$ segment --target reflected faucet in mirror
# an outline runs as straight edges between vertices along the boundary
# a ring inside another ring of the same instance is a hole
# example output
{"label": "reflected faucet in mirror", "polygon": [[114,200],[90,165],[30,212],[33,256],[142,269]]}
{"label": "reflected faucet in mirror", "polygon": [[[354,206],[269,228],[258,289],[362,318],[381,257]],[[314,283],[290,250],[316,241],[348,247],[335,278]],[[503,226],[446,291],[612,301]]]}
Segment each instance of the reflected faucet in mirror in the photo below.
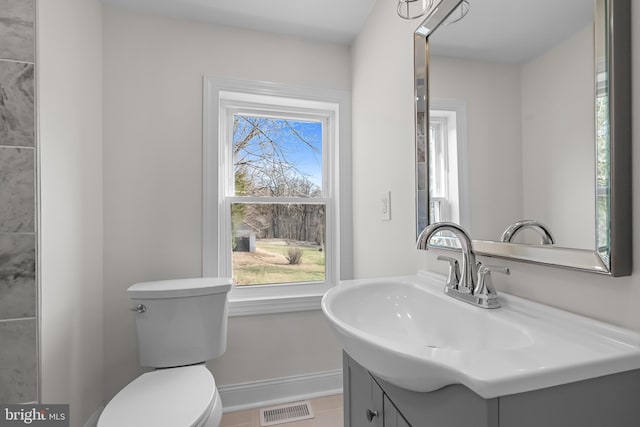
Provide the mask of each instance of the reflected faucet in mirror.
{"label": "reflected faucet in mirror", "polygon": [[526,229],[532,229],[539,235],[542,245],[554,245],[554,240],[548,227],[540,221],[532,220],[521,220],[523,221],[518,221],[510,225],[503,233],[501,237],[501,241],[507,243],[511,243],[517,234]]}
{"label": "reflected faucet in mirror", "polygon": [[428,250],[431,238],[437,233],[443,231],[451,232],[459,240],[462,254],[461,271],[458,271],[459,265],[455,259],[448,257],[438,257],[438,260],[449,262],[449,273],[444,292],[449,296],[482,308],[500,308],[497,293],[491,279],[490,272],[497,272],[509,275],[509,270],[503,267],[483,265],[476,260],[471,240],[467,232],[459,225],[447,222],[436,222],[426,227],[418,236],[417,248],[421,250]]}

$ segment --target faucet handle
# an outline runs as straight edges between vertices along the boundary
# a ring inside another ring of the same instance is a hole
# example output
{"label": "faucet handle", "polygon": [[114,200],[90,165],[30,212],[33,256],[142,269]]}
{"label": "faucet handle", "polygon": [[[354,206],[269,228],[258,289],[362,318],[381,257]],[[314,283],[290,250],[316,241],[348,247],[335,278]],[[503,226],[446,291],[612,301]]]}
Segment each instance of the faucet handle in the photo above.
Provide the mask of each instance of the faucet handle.
{"label": "faucet handle", "polygon": [[511,274],[510,273],[509,269],[505,267],[489,265],[484,265],[478,262],[478,278],[476,287],[474,291],[474,295],[483,295],[489,298],[497,298],[497,293],[494,286],[492,282],[490,273],[495,272],[507,275]]}
{"label": "faucet handle", "polygon": [[447,279],[445,284],[447,288],[458,289],[460,278],[460,270],[458,260],[454,258],[440,255],[436,258],[440,261],[445,261],[449,263],[449,270]]}
{"label": "faucet handle", "polygon": [[492,272],[496,272],[508,275],[510,274],[510,270],[506,267],[491,265],[484,265],[480,263],[479,264],[478,269],[478,273],[481,274],[486,274]]}

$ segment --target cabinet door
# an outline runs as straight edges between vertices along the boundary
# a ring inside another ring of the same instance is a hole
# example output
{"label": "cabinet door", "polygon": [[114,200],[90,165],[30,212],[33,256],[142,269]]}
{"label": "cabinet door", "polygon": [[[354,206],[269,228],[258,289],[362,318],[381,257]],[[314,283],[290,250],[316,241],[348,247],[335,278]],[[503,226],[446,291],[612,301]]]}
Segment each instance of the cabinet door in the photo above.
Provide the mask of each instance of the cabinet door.
{"label": "cabinet door", "polygon": [[398,410],[395,406],[389,399],[385,394],[384,397],[384,427],[411,427]]}
{"label": "cabinet door", "polygon": [[[499,427],[499,411],[498,398],[486,400],[462,385],[452,385],[432,392],[420,393],[402,389],[378,378],[373,377],[359,364],[344,353],[344,365],[345,427],[357,427],[380,426],[375,419],[368,423],[365,416],[367,409],[377,410],[386,421],[385,427],[394,426],[409,427]],[[392,407],[396,409],[397,415],[383,413]],[[383,394],[388,397],[388,404],[383,408]]]}
{"label": "cabinet door", "polygon": [[378,384],[374,381],[366,370],[356,363],[353,363],[345,354],[344,363],[344,423],[345,427],[383,427],[383,393]]}
{"label": "cabinet door", "polygon": [[432,392],[419,393],[400,388],[382,380],[374,377],[377,382],[384,392],[411,426],[418,427],[499,427],[499,410],[498,399],[486,400],[462,385],[451,385]]}

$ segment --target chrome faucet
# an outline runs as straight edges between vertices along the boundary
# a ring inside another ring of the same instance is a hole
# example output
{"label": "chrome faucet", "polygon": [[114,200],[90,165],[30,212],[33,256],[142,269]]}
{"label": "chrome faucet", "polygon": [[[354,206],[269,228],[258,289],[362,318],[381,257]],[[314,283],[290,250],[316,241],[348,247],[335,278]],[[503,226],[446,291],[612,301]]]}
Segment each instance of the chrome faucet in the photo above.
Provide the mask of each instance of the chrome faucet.
{"label": "chrome faucet", "polygon": [[449,262],[449,274],[444,291],[447,295],[483,308],[496,308],[500,307],[497,294],[490,277],[490,272],[498,272],[509,275],[509,269],[502,267],[483,265],[477,262],[472,247],[472,242],[467,232],[459,225],[447,222],[438,222],[430,225],[423,230],[418,237],[417,248],[423,250],[429,250],[429,242],[434,234],[441,231],[451,231],[460,242],[462,252],[461,269],[456,259],[448,257],[439,256],[438,260]]}
{"label": "chrome faucet", "polygon": [[[460,280],[455,288],[460,292],[472,294],[476,284],[476,264],[475,255],[472,249],[472,242],[465,230],[457,224],[445,222],[437,222],[426,227],[421,233],[418,238],[417,249],[428,250],[428,244],[432,236],[436,233],[442,231],[449,231],[453,233],[460,242],[462,252],[461,269],[459,276]],[[449,261],[449,259],[441,259],[442,260]]]}
{"label": "chrome faucet", "polygon": [[535,220],[523,220],[511,224],[503,233],[501,237],[502,242],[510,243],[518,232],[527,228],[533,229],[540,236],[542,245],[550,245],[554,244],[554,240],[548,227],[539,221]]}

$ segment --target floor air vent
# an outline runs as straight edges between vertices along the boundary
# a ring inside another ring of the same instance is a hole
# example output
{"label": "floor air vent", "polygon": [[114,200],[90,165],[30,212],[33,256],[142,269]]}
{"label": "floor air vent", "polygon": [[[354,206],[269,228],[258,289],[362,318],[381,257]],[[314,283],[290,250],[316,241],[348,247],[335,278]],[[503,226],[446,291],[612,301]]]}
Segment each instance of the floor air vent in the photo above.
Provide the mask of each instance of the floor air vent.
{"label": "floor air vent", "polygon": [[260,426],[263,427],[279,424],[287,423],[306,419],[310,419],[314,417],[309,401],[303,401],[265,408],[260,410]]}

